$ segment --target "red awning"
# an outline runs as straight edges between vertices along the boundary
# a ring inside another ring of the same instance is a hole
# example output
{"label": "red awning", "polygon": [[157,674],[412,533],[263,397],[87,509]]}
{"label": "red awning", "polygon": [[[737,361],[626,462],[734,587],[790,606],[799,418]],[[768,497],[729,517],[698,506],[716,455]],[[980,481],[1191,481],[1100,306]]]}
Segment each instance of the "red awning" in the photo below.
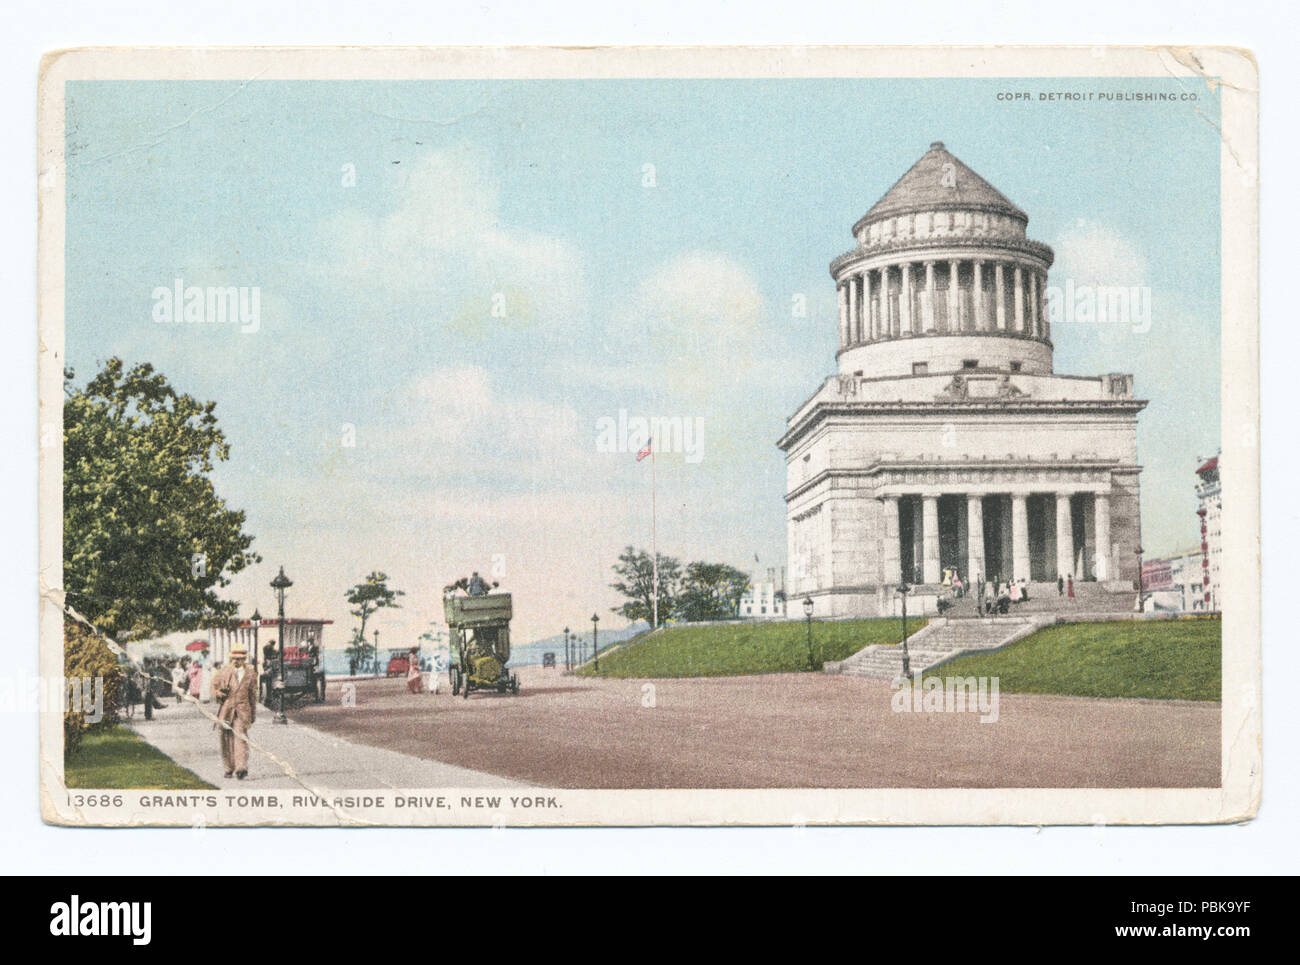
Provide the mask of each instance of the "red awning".
{"label": "red awning", "polygon": [[197,639],[186,645],[186,651],[196,651],[207,650],[209,647],[207,640]]}

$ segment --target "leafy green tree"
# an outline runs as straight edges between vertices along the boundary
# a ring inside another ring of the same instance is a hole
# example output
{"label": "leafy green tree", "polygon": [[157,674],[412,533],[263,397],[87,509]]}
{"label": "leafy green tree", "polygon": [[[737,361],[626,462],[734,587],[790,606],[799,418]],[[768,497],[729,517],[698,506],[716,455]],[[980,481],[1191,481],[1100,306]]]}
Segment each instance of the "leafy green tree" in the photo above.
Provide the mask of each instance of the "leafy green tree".
{"label": "leafy green tree", "polygon": [[685,622],[732,619],[737,616],[740,599],[751,584],[747,573],[727,564],[698,561],[689,565],[682,579],[675,612],[676,616]]}
{"label": "leafy green tree", "polygon": [[229,576],[261,560],[250,548],[254,537],[243,532],[245,513],[230,509],[216,493],[210,476],[216,464],[229,458],[230,448],[216,421],[215,402],[201,402],[172,388],[164,377],[145,362],[128,369],[120,359],[112,357],[88,384],[77,390],[72,370],[65,370],[64,435],[64,586],[70,604],[117,640],[199,628],[235,615],[239,602],[219,599],[216,590],[229,584]]}
{"label": "leafy green tree", "polygon": [[[389,577],[381,571],[373,571],[364,580],[347,591],[345,595],[346,601],[355,608],[349,612],[360,621],[355,631],[352,644],[346,651],[350,658],[354,657],[362,664],[374,649],[367,641],[365,635],[366,622],[378,611],[385,608],[401,608],[396,598],[405,595],[404,591],[392,589],[387,584]],[[376,662],[379,654],[375,650]]]}
{"label": "leafy green tree", "polygon": [[[609,585],[627,599],[626,603],[610,609],[631,621],[652,622],[654,593],[653,586],[654,562],[650,554],[643,550],[637,550],[628,545],[613,568],[619,579]],[[677,559],[658,554],[659,591],[658,598],[658,622],[661,626],[673,612],[681,574],[680,563]]]}
{"label": "leafy green tree", "polygon": [[[115,721],[123,695],[124,675],[118,660],[103,639],[72,619],[67,619],[64,626],[64,670],[65,686],[63,697],[67,702],[64,707],[65,756],[77,750],[85,733],[96,726],[107,726]],[[103,704],[96,709],[91,696],[96,692],[96,680],[101,681]],[[74,702],[66,684],[77,680],[80,701]],[[94,717],[97,710],[103,714],[97,723],[87,719]]]}

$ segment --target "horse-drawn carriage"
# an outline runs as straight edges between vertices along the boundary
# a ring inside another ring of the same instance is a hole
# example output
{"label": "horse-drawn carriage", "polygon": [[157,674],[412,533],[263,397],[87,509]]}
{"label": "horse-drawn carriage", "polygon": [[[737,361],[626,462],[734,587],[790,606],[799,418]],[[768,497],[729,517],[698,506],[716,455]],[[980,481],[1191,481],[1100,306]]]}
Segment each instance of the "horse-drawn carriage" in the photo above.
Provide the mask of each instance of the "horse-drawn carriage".
{"label": "horse-drawn carriage", "polygon": [[457,596],[453,587],[450,593],[444,596],[445,619],[450,632],[453,661],[450,667],[452,694],[467,697],[472,690],[493,690],[503,694],[519,694],[519,678],[507,669],[510,653],[509,623],[512,617],[512,597],[506,593]]}

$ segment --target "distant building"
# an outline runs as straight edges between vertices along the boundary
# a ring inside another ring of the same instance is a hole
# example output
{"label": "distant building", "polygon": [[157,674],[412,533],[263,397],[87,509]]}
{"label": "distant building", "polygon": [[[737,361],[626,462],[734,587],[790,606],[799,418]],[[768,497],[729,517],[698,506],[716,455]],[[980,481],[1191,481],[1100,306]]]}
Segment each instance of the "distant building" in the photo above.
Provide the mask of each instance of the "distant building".
{"label": "distant building", "polygon": [[1204,609],[1216,611],[1220,610],[1222,548],[1221,525],[1222,504],[1220,476],[1220,455],[1205,462],[1196,472],[1199,480],[1195,488],[1199,503],[1198,513],[1201,529],[1201,562],[1203,573],[1203,595]]}
{"label": "distant building", "polygon": [[753,583],[741,598],[738,610],[738,617],[749,619],[761,619],[784,618],[786,611],[784,595],[773,581],[772,582]]}
{"label": "distant building", "polygon": [[1198,545],[1165,558],[1144,560],[1142,572],[1144,590],[1147,595],[1147,604],[1150,609],[1177,612],[1195,612],[1209,609],[1204,599],[1203,554]]}
{"label": "distant building", "polygon": [[[260,663],[260,649],[268,643],[279,645],[278,619],[274,618],[265,618],[256,623],[246,620],[226,626],[208,629],[209,649],[214,663],[223,664],[228,660],[230,651],[237,645],[244,647],[250,653],[253,663]],[[309,643],[323,650],[324,626],[333,624],[332,620],[286,618],[284,632],[284,645],[287,656],[292,657],[292,652]]]}

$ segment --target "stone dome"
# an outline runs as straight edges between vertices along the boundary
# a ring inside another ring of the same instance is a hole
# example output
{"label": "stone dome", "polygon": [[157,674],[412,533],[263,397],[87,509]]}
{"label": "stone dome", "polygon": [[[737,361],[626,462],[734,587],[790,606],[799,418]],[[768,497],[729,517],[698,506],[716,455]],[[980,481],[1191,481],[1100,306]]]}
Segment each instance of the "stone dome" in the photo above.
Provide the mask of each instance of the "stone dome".
{"label": "stone dome", "polygon": [[888,217],[921,211],[954,210],[973,210],[1005,214],[1027,225],[1028,216],[988,182],[948,151],[942,141],[931,143],[930,148],[881,198],[853,228],[855,236],[866,225]]}
{"label": "stone dome", "polygon": [[1054,257],[1051,247],[1027,238],[1028,215],[937,141],[854,225],[855,248],[834,260],[829,268],[840,293],[840,373],[868,377],[891,377],[972,370],[1047,374],[1052,371],[1052,350],[1045,307],[1046,275]]}

